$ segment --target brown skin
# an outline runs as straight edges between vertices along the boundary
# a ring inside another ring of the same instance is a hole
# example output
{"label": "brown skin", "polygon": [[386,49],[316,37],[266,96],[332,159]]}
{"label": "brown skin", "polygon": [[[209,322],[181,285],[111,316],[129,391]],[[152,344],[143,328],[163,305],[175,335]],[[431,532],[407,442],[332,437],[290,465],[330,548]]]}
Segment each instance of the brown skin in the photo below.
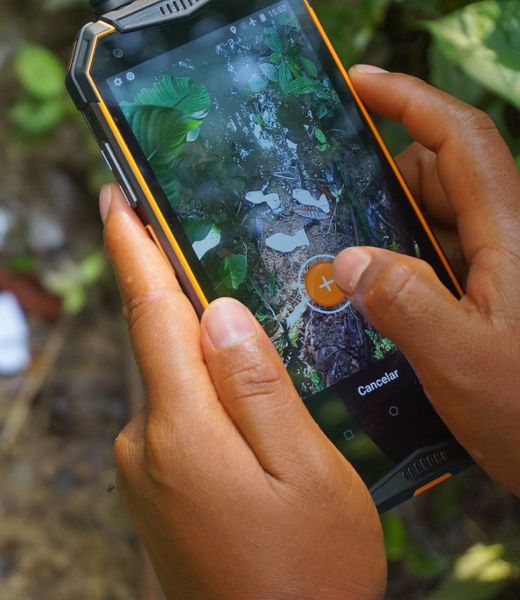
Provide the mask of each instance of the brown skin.
{"label": "brown skin", "polygon": [[[169,599],[283,600],[376,600],[384,597],[386,566],[379,518],[367,490],[356,473],[320,431],[304,407],[272,345],[250,313],[235,301],[223,299],[209,306],[200,324],[170,268],[114,185],[103,190],[101,204],[107,250],[114,265],[135,350],[147,391],[148,405],[118,436],[115,449],[120,488]],[[520,386],[518,371],[519,303],[520,279],[516,231],[519,225],[519,178],[506,147],[485,116],[414,79],[400,75],[364,73],[356,69],[351,73],[360,95],[373,110],[402,121],[418,142],[399,159],[402,169],[432,218],[443,226],[452,242],[457,226],[470,271],[467,297],[459,303],[441,286],[430,267],[419,261],[374,249],[345,251],[337,260],[337,278],[357,305],[385,333],[401,345],[421,378],[434,405],[459,439],[492,474],[514,491],[520,490],[517,427],[520,411],[514,401]],[[362,275],[360,267],[368,255],[372,261]]]}
{"label": "brown skin", "polygon": [[135,351],[147,392],[147,408],[125,428],[116,441],[115,452],[119,473],[119,488],[148,550],[168,599],[337,599],[367,600],[384,597],[386,567],[380,523],[372,500],[360,478],[318,428],[298,396],[272,344],[249,311],[235,300],[223,299],[214,303],[206,312],[201,324],[179,286],[174,274],[114,185],[103,191],[103,211],[108,210],[105,227],[106,246],[115,269]]}
{"label": "brown skin", "polygon": [[370,109],[403,124],[416,142],[397,160],[416,197],[421,200],[434,225],[440,226],[443,239],[448,240],[448,255],[454,257],[456,264],[466,263],[466,295],[458,302],[442,285],[431,268],[422,261],[377,249],[352,249],[344,251],[337,259],[335,277],[352,301],[383,334],[393,339],[404,352],[418,375],[432,404],[459,441],[488,473],[515,494],[520,495],[520,271],[520,177],[510,152],[490,118],[483,113],[409,76],[356,67],[350,72],[356,89]]}

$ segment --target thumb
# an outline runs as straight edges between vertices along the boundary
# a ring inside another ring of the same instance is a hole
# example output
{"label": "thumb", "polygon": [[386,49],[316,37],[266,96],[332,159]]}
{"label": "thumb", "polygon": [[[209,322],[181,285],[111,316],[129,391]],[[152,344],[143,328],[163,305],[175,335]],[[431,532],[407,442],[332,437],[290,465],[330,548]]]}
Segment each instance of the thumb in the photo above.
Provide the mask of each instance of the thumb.
{"label": "thumb", "polygon": [[222,405],[265,471],[281,480],[295,476],[295,457],[299,457],[305,463],[307,471],[318,472],[323,471],[323,462],[329,457],[333,447],[317,426],[298,395],[282,362],[272,343],[248,309],[237,301],[227,298],[222,298],[212,303],[204,314],[201,325],[201,340],[205,361]]}
{"label": "thumb", "polygon": [[385,250],[373,248],[353,248],[343,251],[337,258],[335,264],[335,278],[337,283],[346,293],[354,307],[365,315],[381,334],[393,340],[405,354],[425,387],[429,387],[434,378],[441,376],[450,368],[447,357],[454,354],[449,348],[459,342],[465,323],[465,312],[461,304],[441,282],[432,267],[422,260]]}

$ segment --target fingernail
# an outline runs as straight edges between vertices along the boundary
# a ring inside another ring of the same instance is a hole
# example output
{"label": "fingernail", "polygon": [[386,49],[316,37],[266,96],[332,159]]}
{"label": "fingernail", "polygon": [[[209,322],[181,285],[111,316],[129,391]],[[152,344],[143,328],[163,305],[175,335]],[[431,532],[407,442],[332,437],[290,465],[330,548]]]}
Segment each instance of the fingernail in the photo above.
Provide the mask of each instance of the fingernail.
{"label": "fingernail", "polygon": [[109,212],[112,199],[112,185],[106,185],[101,189],[99,201],[99,205],[101,217],[103,224],[105,223]]}
{"label": "fingernail", "polygon": [[237,301],[226,298],[218,300],[210,305],[205,314],[204,324],[207,332],[214,347],[218,349],[230,347],[238,344],[256,335],[258,331],[257,324],[249,310]]}
{"label": "fingernail", "polygon": [[351,68],[362,73],[374,74],[379,73],[389,73],[389,71],[374,65],[360,64],[355,65]]}
{"label": "fingernail", "polygon": [[349,296],[353,294],[358,286],[360,279],[369,266],[372,259],[370,254],[363,250],[357,248],[353,248],[343,251],[337,258],[335,262],[335,279],[337,283],[346,293]]}

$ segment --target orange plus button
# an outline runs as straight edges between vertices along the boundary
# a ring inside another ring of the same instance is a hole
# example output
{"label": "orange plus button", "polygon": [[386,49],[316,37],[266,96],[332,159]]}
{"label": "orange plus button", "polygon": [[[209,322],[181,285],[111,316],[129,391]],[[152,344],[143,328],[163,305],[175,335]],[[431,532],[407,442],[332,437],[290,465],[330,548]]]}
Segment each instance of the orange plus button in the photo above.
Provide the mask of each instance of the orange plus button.
{"label": "orange plus button", "polygon": [[347,299],[345,294],[334,281],[333,270],[333,263],[329,261],[321,261],[313,264],[309,267],[305,275],[305,287],[310,299],[319,306],[330,309],[344,303]]}

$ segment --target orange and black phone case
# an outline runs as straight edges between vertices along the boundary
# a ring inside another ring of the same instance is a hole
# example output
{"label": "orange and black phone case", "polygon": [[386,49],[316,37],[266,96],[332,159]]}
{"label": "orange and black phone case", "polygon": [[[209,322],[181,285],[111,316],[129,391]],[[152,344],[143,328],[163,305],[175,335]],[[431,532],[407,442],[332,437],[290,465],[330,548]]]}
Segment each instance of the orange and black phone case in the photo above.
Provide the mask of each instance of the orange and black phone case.
{"label": "orange and black phone case", "polygon": [[[103,15],[95,22],[86,24],[79,33],[75,42],[66,82],[68,90],[77,107],[83,114],[109,167],[118,181],[129,204],[137,213],[154,241],[172,265],[183,289],[200,316],[211,301],[205,294],[192,268],[156,200],[149,184],[140,169],[119,127],[106,104],[92,75],[92,68],[99,40],[116,32],[123,33],[162,25],[177,20],[191,17],[213,0],[136,0],[118,9]],[[378,489],[371,490],[379,510],[385,510],[427,490],[471,464],[467,455],[441,447],[430,447],[417,452],[404,464],[399,465],[378,484]],[[341,61],[309,1],[301,0],[353,96],[368,126],[372,132],[440,260],[454,289],[462,297],[463,291],[459,282],[391,155],[355,90]],[[392,492],[396,472],[401,478],[408,468],[409,473],[418,473],[418,477],[410,476],[405,490],[399,486]]]}

